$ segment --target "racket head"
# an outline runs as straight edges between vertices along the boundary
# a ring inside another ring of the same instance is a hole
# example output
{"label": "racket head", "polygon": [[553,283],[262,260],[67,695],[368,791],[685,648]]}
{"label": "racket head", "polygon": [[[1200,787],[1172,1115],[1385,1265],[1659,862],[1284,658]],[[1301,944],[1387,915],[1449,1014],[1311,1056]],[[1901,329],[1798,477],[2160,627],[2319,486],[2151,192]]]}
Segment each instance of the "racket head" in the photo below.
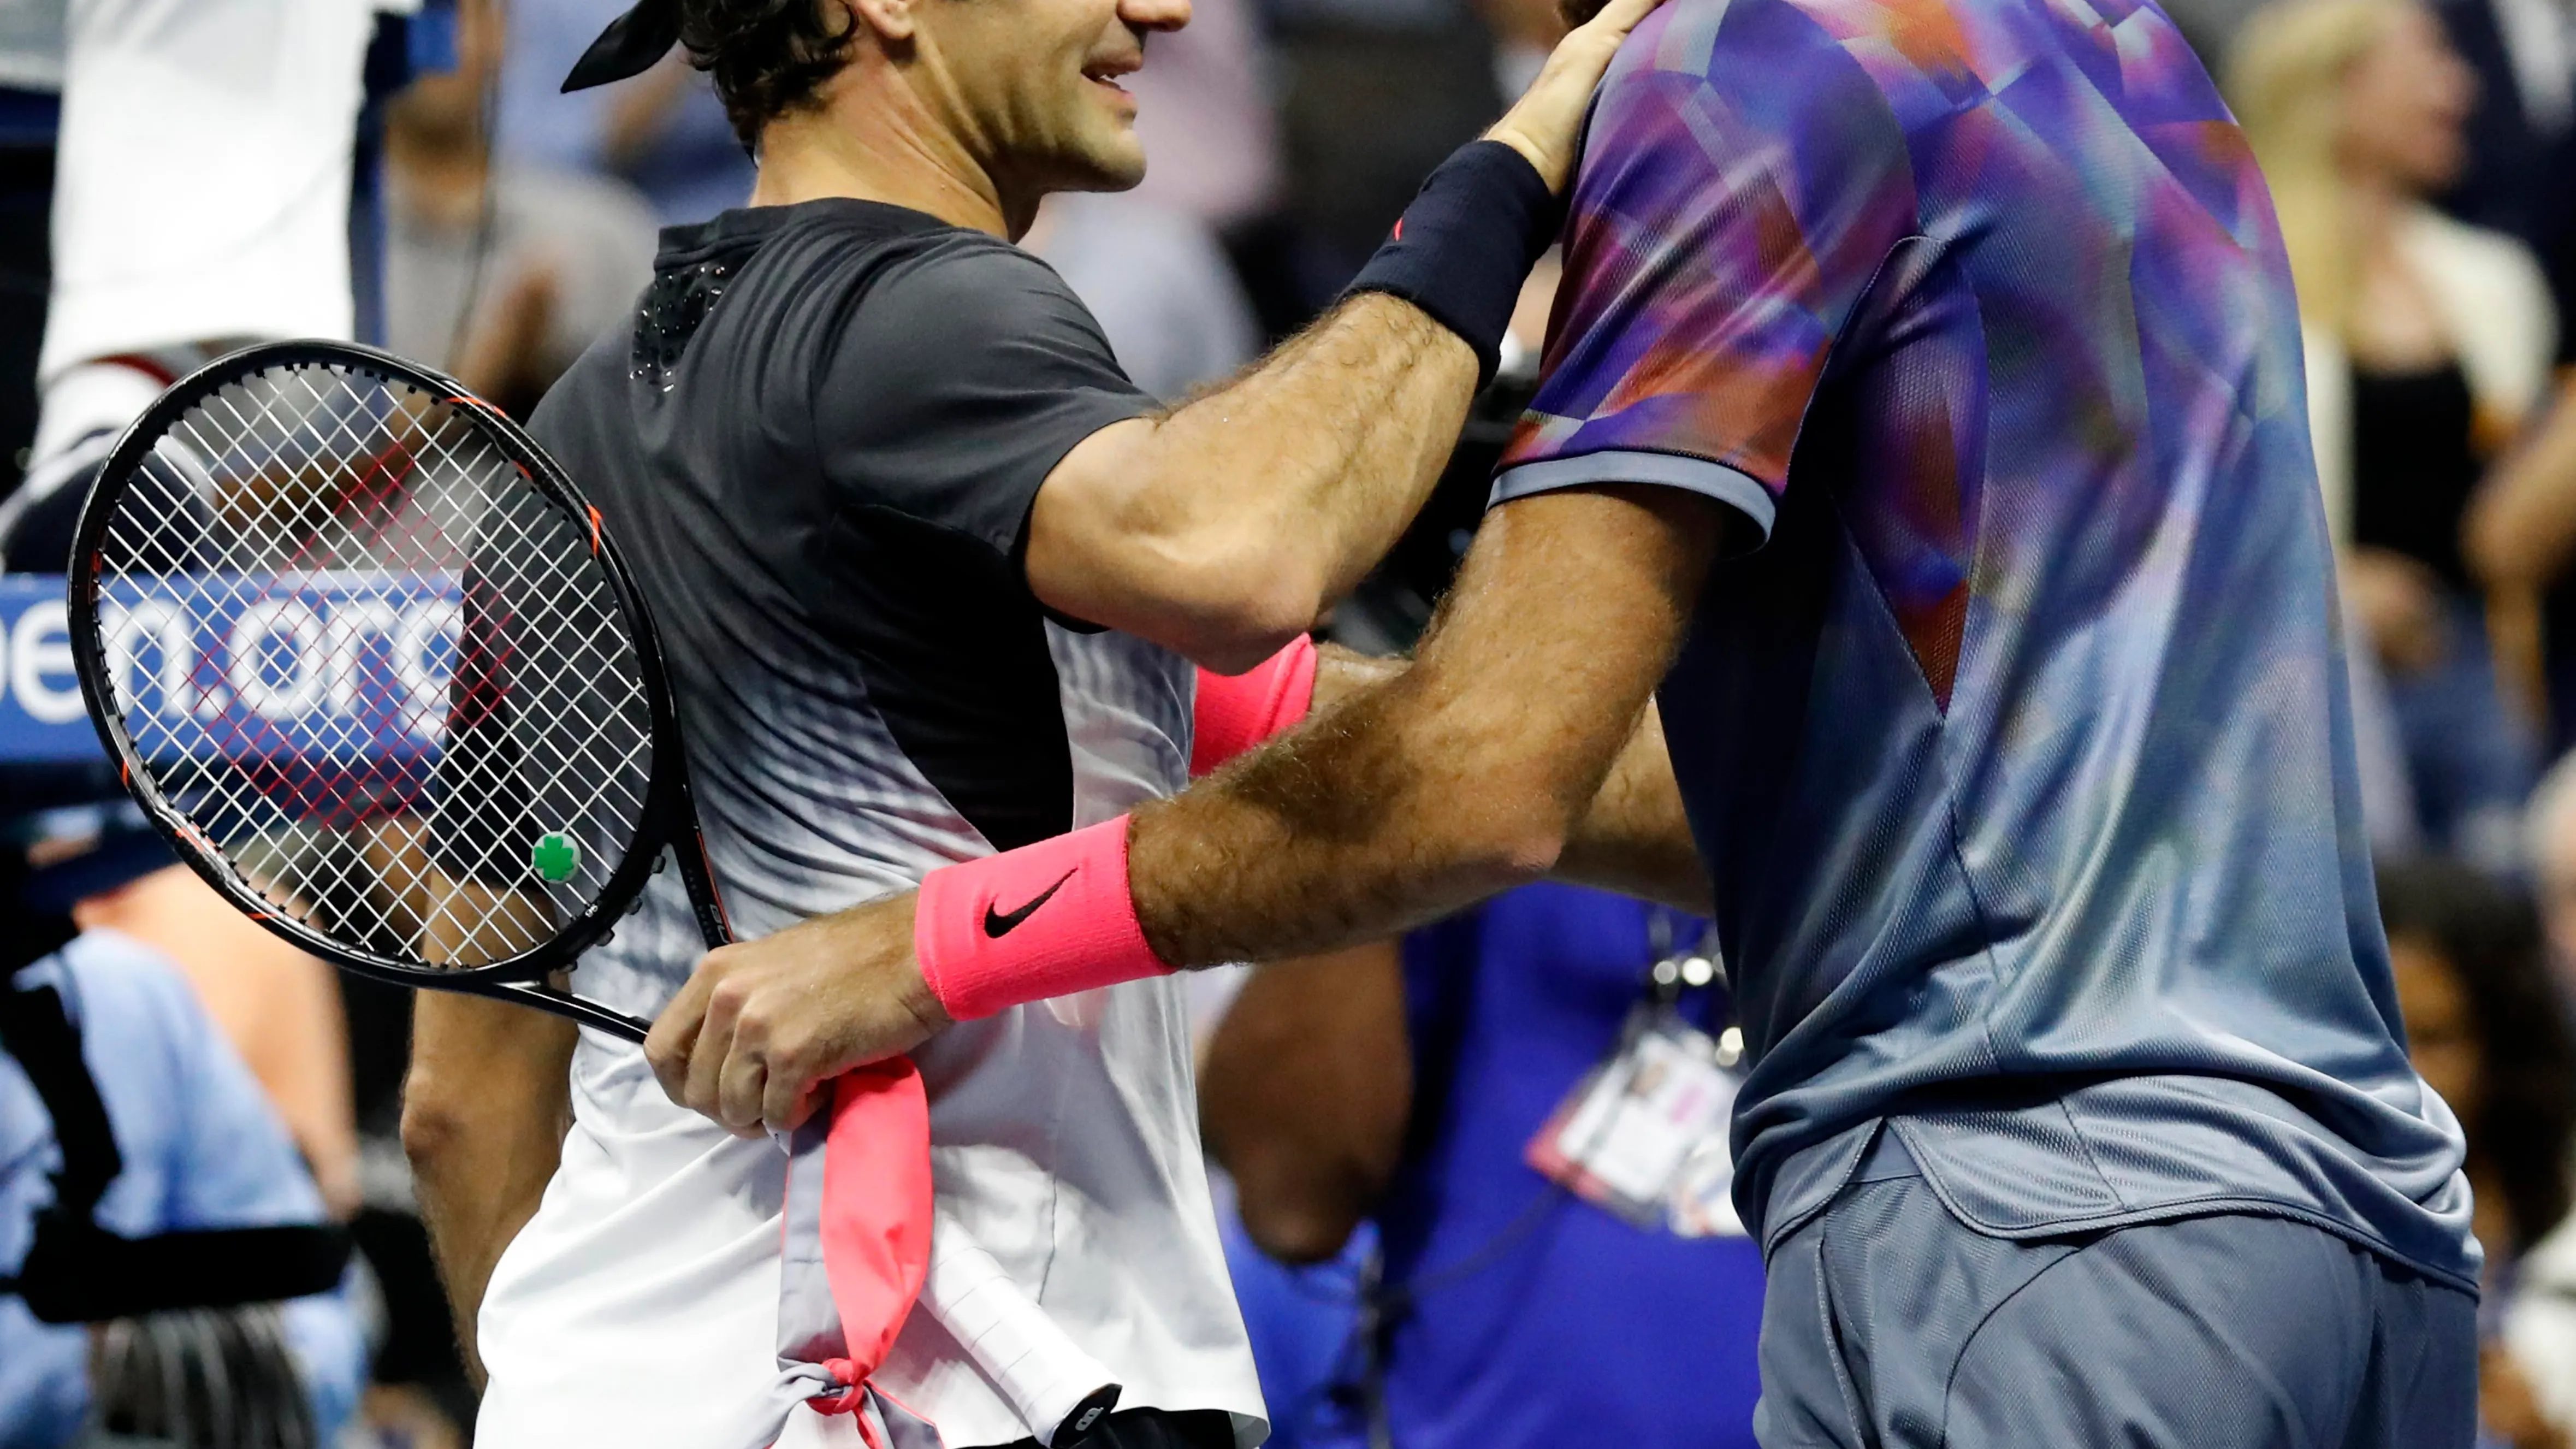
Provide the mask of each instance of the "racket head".
{"label": "racket head", "polygon": [[[106,460],[77,525],[69,589],[69,642],[84,701],[125,785],[181,859],[228,900],[281,937],[343,968],[396,983],[526,999],[635,1037],[639,1022],[541,984],[603,938],[650,878],[659,852],[688,821],[676,719],[651,617],[595,508],[525,430],[446,376],[373,348],[300,340],[235,351],[178,381],[128,428]],[[712,894],[683,849],[691,895]]]}

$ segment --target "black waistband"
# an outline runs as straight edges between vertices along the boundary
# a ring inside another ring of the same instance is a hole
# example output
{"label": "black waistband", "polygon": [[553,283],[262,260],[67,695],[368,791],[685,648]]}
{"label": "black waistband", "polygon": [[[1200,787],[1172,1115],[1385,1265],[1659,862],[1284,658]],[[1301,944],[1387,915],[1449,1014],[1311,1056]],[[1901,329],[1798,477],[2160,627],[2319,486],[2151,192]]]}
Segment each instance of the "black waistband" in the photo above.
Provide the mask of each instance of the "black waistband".
{"label": "black waistband", "polygon": [[[1084,1439],[1082,1449],[1233,1449],[1236,1442],[1231,1414],[1216,1410],[1175,1411],[1141,1408],[1111,1414],[1094,1433]],[[1038,1440],[1029,1437],[1001,1449],[1039,1449]]]}

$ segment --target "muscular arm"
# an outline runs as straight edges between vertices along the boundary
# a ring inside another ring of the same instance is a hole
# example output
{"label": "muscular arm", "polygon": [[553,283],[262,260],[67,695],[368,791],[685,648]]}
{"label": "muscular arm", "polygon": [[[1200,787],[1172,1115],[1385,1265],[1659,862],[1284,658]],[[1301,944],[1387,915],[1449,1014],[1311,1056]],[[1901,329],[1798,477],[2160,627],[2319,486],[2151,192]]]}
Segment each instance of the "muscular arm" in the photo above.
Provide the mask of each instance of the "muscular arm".
{"label": "muscular arm", "polygon": [[1249,668],[1311,624],[1326,604],[1345,593],[1389,546],[1426,497],[1460,429],[1476,382],[1476,359],[1467,344],[1409,304],[1380,294],[1351,299],[1234,384],[1166,416],[1118,423],[1081,442],[1047,477],[1030,516],[1026,568],[1038,598],[1064,614],[1152,639],[1220,672]]}
{"label": "muscular arm", "polygon": [[[1568,849],[1647,713],[1651,692],[1667,668],[1724,527],[1722,506],[1675,489],[1616,487],[1530,497],[1495,511],[1477,540],[1449,602],[1413,667],[1178,797],[1137,811],[1129,844],[1134,902],[1148,941],[1166,961],[1185,966],[1333,950],[1404,929],[1570,864],[1577,871],[1631,847]],[[1615,789],[1654,793],[1643,763]]]}
{"label": "muscular arm", "polygon": [[[1557,869],[1577,874],[1640,858],[1681,858],[1676,828],[1645,825],[1582,833],[1671,660],[1730,513],[1723,504],[1672,488],[1622,485],[1522,498],[1489,517],[1419,658],[1395,677],[1362,689],[1288,736],[1238,759],[1177,797],[1136,811],[1127,836],[1131,902],[1146,942],[1163,963],[1185,967],[1326,953],[1381,939]],[[915,1044],[948,1021],[913,952],[917,897],[908,894],[852,908],[709,954],[655,1024],[646,1054],[671,1097],[745,1134],[802,1121],[816,1082]],[[1649,755],[1613,787],[1606,818],[1652,820],[1680,815],[1658,786],[1670,769]],[[1695,860],[1674,892],[1675,899],[1706,898]]]}
{"label": "muscular arm", "polygon": [[[1230,385],[1165,415],[1112,424],[1075,446],[1045,478],[1029,516],[1025,571],[1037,597],[1064,614],[1152,639],[1222,673],[1250,669],[1308,626],[1378,560],[1425,501],[1455,441],[1477,382],[1477,360],[1468,344],[1408,302],[1373,294],[1350,298]],[[1590,96],[1624,37],[1658,0],[1616,0],[1562,42],[1537,80],[1487,136],[1520,151],[1552,189],[1565,189]]]}
{"label": "muscular arm", "polygon": [[1382,940],[1339,953],[1263,966],[1229,1007],[1198,1078],[1202,1121],[1209,1149],[1235,1178],[1244,1225],[1255,1243],[1273,1257],[1293,1263],[1331,1259],[1382,1195],[1400,1159],[1413,1089],[1398,946]]}
{"label": "muscular arm", "polygon": [[[1639,721],[1589,804],[1575,823],[1550,874],[1553,879],[1608,890],[1705,916],[1713,909],[1711,885],[1688,826],[1656,704],[1649,698]],[[1320,716],[1347,699],[1401,676],[1407,661],[1362,655],[1326,645],[1319,664],[1312,713]]]}
{"label": "muscular arm", "polygon": [[556,1166],[570,1115],[567,1073],[578,1030],[568,1022],[530,1009],[468,997],[422,991],[416,998],[412,1060],[405,1084],[401,1137],[413,1167],[421,1214],[430,1234],[469,1371],[479,1384],[484,1372],[475,1346],[475,1323],[486,1285],[502,1251],[531,1217]]}
{"label": "muscular arm", "polygon": [[[1404,1127],[1412,1112],[1412,1046],[1404,1028],[1404,960],[1395,941],[1372,941],[1352,949],[1266,964],[1235,998],[1198,1074],[1198,1115],[1214,1156],[1234,1176],[1245,1229],[1263,1252],[1288,1263],[1319,1263],[1335,1256],[1385,1192],[1404,1153]],[[1566,842],[1552,875],[1708,913],[1708,874],[1692,841],[1653,700]],[[1404,676],[1404,663],[1327,647],[1316,671],[1315,714]]]}

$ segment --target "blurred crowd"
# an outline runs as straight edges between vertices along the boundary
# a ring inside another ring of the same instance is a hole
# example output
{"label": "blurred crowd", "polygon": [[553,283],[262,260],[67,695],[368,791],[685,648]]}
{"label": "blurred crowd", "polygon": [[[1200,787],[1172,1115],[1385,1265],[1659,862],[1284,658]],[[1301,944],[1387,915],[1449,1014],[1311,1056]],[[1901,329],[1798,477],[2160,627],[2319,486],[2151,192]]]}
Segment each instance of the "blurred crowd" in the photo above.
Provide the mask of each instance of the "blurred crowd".
{"label": "blurred crowd", "polygon": [[[2576,1445],[2576,489],[2576,13],[2572,0],[2169,0],[2228,95],[2272,190],[2300,293],[2321,501],[2339,544],[2355,734],[2401,1010],[2417,1063],[2464,1123],[2489,1270],[2483,1421],[2493,1444]],[[1398,943],[1200,981],[1203,1109],[1278,1445],[1749,1444],[1762,1263],[1725,1206],[1725,1154],[1685,1153],[1670,1209],[1640,1214],[1542,1150],[1642,1030],[1696,1035],[1725,1074],[1741,1053],[1701,925],[1570,888],[1535,887]],[[96,1209],[129,1235],[265,1221],[279,1209],[345,1227],[357,1250],[337,1288],[262,1314],[158,1313],[64,1328],[0,1298],[0,1447],[215,1441],[171,1428],[172,1395],[136,1389],[195,1334],[229,1362],[266,1362],[304,1390],[267,1442],[434,1448],[468,1442],[474,1392],[411,1199],[399,1125],[409,1006],[403,992],[343,979],[245,921],[167,855],[97,771],[0,763],[7,962],[75,1011],[128,1172]],[[1133,194],[1054,198],[1023,243],[1063,273],[1145,389],[1172,398],[1225,376],[1329,306],[1431,168],[1525,85],[1557,32],[1550,0],[1199,0],[1187,31],[1157,38],[1135,88],[1151,175]],[[390,72],[373,44],[353,182],[354,330],[523,414],[586,346],[619,333],[652,268],[656,228],[739,204],[752,172],[706,82],[675,57],[636,81],[567,97],[556,83],[624,0],[465,0],[417,8]],[[39,4],[0,0],[0,500],[0,547],[12,572],[57,573],[67,434],[39,437],[36,378],[49,275],[44,219],[57,163]],[[1423,521],[1326,628],[1359,649],[1399,651],[1418,634],[1474,528],[1493,451],[1534,377],[1554,273],[1541,266],[1496,381]],[[60,1093],[10,1063],[46,1020],[0,1031],[0,1277],[24,1255]],[[150,1131],[186,1103],[230,1117],[156,1145]]]}

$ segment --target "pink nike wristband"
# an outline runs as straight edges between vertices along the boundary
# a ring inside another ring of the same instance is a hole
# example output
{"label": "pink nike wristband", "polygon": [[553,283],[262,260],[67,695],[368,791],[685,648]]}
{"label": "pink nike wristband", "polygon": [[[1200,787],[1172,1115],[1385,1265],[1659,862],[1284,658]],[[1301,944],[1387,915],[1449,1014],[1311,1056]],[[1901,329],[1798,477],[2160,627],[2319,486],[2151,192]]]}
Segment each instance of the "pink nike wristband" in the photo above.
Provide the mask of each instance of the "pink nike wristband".
{"label": "pink nike wristband", "polygon": [[995,855],[934,870],[923,879],[916,908],[915,949],[927,985],[951,1017],[959,1021],[985,1017],[1012,1006],[1172,972],[1144,939],[1130,894],[1127,846],[1128,816]]}
{"label": "pink nike wristband", "polygon": [[1237,676],[1216,675],[1202,668],[1198,671],[1190,772],[1193,779],[1204,776],[1231,759],[1295,725],[1311,711],[1319,659],[1312,637],[1302,636],[1247,673]]}

